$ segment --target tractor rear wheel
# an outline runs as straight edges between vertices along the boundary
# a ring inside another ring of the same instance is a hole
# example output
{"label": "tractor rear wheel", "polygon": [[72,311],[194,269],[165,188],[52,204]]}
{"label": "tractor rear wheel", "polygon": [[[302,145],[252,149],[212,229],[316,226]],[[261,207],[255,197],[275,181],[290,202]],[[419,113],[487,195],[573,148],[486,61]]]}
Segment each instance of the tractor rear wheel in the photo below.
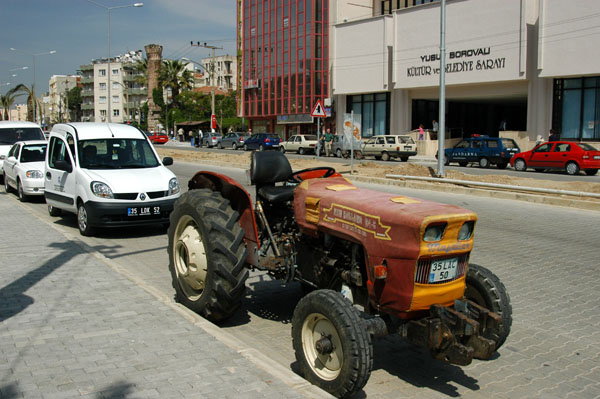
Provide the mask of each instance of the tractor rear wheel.
{"label": "tractor rear wheel", "polygon": [[246,265],[247,250],[243,241],[244,233],[239,224],[239,214],[231,208],[230,202],[219,193],[206,189],[187,191],[179,198],[170,217],[170,226],[168,232],[168,244],[169,264],[176,300],[202,316],[212,321],[220,321],[229,317],[237,310],[245,293],[245,282],[248,276]]}
{"label": "tractor rear wheel", "polygon": [[294,352],[302,373],[308,381],[339,398],[345,398],[362,389],[368,380],[370,375],[373,363],[373,349],[370,336],[356,308],[338,292],[331,290],[316,290],[303,297],[295,308],[292,320],[292,335]]}
{"label": "tractor rear wheel", "polygon": [[465,297],[478,304],[499,315],[502,319],[502,323],[499,330],[494,330],[488,329],[484,335],[485,338],[491,339],[496,342],[496,351],[500,348],[510,333],[512,322],[512,308],[509,295],[504,285],[496,275],[486,268],[475,264],[469,264],[466,281]]}

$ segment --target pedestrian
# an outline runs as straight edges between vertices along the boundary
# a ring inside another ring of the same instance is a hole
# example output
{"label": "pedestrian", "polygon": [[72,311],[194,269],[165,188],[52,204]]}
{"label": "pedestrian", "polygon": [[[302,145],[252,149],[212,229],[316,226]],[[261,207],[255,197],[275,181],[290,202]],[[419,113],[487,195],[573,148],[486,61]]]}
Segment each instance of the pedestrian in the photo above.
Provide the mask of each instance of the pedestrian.
{"label": "pedestrian", "polygon": [[202,147],[202,144],[204,136],[202,129],[200,128],[198,132],[198,141],[196,147]]}
{"label": "pedestrian", "polygon": [[188,130],[186,139],[189,138],[190,138],[191,144],[192,147],[194,144],[194,139],[193,134],[191,130]]}
{"label": "pedestrian", "polygon": [[199,132],[195,130],[194,129],[193,134],[192,132],[193,136],[191,140],[191,145],[195,147],[198,147],[199,137]]}
{"label": "pedestrian", "polygon": [[438,128],[439,126],[437,121],[435,120],[433,120],[432,123],[432,128],[433,132],[437,134],[438,132]]}
{"label": "pedestrian", "polygon": [[549,132],[549,137],[548,141],[550,142],[552,141],[556,141],[560,140],[560,135],[553,130],[555,129],[550,129]]}
{"label": "pedestrian", "polygon": [[423,124],[420,124],[419,127],[419,140],[423,140],[424,138],[424,131]]}
{"label": "pedestrian", "polygon": [[333,144],[333,135],[331,132],[330,128],[327,128],[326,132],[324,136],[325,150],[325,156],[328,157],[330,156],[332,144]]}
{"label": "pedestrian", "polygon": [[178,129],[178,133],[179,141],[182,142],[184,141],[184,131],[181,127]]}
{"label": "pedestrian", "polygon": [[171,129],[169,134],[169,138],[172,139],[174,139],[174,133],[172,129]]}
{"label": "pedestrian", "polygon": [[506,118],[502,118],[501,122],[500,123],[499,130],[502,131],[506,131],[507,127],[507,125]]}

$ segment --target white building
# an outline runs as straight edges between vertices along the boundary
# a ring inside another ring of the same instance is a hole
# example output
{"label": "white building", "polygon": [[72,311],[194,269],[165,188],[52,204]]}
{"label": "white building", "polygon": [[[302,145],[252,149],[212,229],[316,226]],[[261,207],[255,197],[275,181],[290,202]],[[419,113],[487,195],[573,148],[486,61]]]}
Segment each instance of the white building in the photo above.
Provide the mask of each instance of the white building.
{"label": "white building", "polygon": [[186,65],[186,68],[195,73],[195,88],[210,87],[213,85],[210,72],[213,65],[214,65],[214,84],[215,88],[221,91],[235,91],[237,88],[237,62],[235,56],[227,55],[220,56],[215,56],[213,61],[212,57],[202,59],[201,62],[202,68],[199,74],[195,68],[195,64],[191,62]]}
{"label": "white building", "polygon": [[[540,134],[547,139],[550,127],[559,131],[562,139],[600,142],[600,54],[596,48],[600,40],[600,2],[596,0],[446,0],[446,118],[447,137],[453,138],[477,133],[515,137],[523,148],[528,149]],[[422,124],[431,130],[433,121],[438,119],[439,106],[440,0],[329,0],[331,89],[330,95],[335,101],[337,126],[343,126],[343,114],[352,110],[361,115],[363,136],[411,131]],[[429,153],[434,152],[438,145],[432,141],[421,148]],[[503,121],[510,132],[499,131]]]}
{"label": "white building", "polygon": [[48,114],[45,115],[49,120],[51,124],[62,122],[68,122],[73,120],[68,109],[68,92],[79,84],[80,76],[78,75],[53,75],[49,81],[49,97]]}
{"label": "white building", "polygon": [[[137,78],[140,74],[135,68],[136,62],[142,59],[144,53],[140,50],[110,59],[110,63],[105,59],[93,60],[91,64],[81,65],[82,103],[83,121],[109,122],[122,123],[128,121],[140,121],[141,107],[147,100],[147,90],[144,84]],[[109,86],[109,75],[110,77],[110,89]],[[110,119],[108,116],[110,111]]]}

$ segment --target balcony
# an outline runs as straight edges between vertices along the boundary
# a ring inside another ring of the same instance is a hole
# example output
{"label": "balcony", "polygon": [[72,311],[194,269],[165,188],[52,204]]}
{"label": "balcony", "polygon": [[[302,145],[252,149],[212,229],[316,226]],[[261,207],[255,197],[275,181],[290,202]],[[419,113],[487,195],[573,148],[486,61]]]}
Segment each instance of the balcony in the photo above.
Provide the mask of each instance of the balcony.
{"label": "balcony", "polygon": [[83,84],[87,84],[94,83],[94,78],[92,77],[83,77],[80,79],[80,83]]}
{"label": "balcony", "polygon": [[82,104],[81,107],[82,110],[94,110],[94,103],[90,103],[92,104]]}
{"label": "balcony", "polygon": [[146,96],[147,94],[147,89],[145,88],[135,88],[131,89],[128,89],[128,95],[132,96],[135,95],[142,96]]}
{"label": "balcony", "polygon": [[81,93],[81,97],[93,97],[94,95],[94,90],[82,90]]}
{"label": "balcony", "polygon": [[88,64],[84,65],[81,65],[80,68],[81,71],[93,71],[93,67],[94,68],[93,64]]}

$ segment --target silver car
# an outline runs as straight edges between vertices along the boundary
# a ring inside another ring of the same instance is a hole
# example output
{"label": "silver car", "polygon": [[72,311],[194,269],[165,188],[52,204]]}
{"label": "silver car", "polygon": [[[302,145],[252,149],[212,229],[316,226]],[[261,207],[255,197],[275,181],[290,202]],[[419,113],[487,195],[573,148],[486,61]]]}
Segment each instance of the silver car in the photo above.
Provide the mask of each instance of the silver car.
{"label": "silver car", "polygon": [[200,140],[200,147],[206,146],[207,148],[211,148],[217,146],[218,146],[222,139],[222,137],[221,133],[215,132],[205,132],[204,131],[202,140]]}
{"label": "silver car", "polygon": [[[337,157],[342,158],[349,158],[351,154],[351,149],[349,141],[344,135],[335,135],[334,138],[331,149],[331,152]],[[357,140],[353,138],[353,150],[355,158],[360,159],[363,157],[362,150],[362,146],[361,141]]]}
{"label": "silver car", "polygon": [[224,148],[230,148],[234,150],[241,148],[243,148],[245,140],[250,134],[243,132],[231,132],[224,135],[217,145],[219,149]]}

